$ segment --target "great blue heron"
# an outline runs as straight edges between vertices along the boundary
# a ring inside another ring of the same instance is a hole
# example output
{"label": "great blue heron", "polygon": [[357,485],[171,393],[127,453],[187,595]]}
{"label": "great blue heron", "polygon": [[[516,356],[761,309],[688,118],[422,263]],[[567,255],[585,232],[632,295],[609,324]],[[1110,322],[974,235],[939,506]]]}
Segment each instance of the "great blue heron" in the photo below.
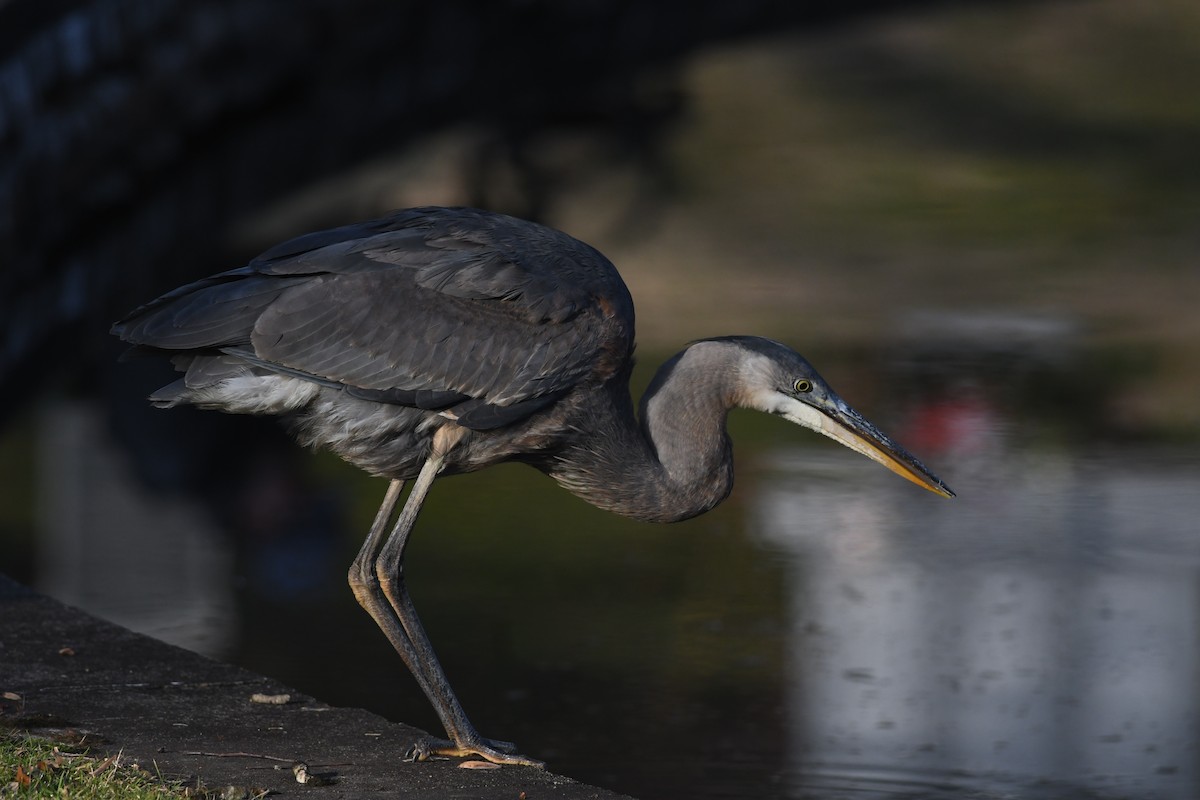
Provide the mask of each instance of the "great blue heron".
{"label": "great blue heron", "polygon": [[[557,230],[498,214],[472,209],[423,208],[401,211],[381,219],[304,235],[273,247],[242,267],[183,286],[135,310],[112,327],[116,335],[140,348],[169,354],[184,377],[149,397],[159,407],[188,404],[236,413],[284,415],[303,444],[326,447],[372,474],[391,479],[386,496],[348,575],[350,586],[412,672],[441,719],[450,740],[418,743],[415,755],[476,756],[501,764],[541,765],[506,743],[483,738],[468,720],[433,652],[405,587],[403,551],[433,479],[513,460],[532,465],[595,506],[641,520],[671,522],[703,514],[726,498],[733,484],[732,458],[724,421],[732,406],[762,410],[820,432],[941,496],[954,495],[940,479],[838,397],[805,359],[779,342],[739,335],[695,341],[660,367],[635,414],[628,385],[635,343],[632,298],[614,266],[595,249]],[[416,479],[389,535],[384,536],[406,481]]]}

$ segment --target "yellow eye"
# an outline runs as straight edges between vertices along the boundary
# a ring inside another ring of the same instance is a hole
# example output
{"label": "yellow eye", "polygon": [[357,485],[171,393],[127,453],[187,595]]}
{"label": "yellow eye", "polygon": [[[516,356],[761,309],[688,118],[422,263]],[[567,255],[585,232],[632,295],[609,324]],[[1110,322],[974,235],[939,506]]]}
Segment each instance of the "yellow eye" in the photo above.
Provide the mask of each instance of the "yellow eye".
{"label": "yellow eye", "polygon": [[808,393],[812,391],[813,386],[810,380],[799,378],[794,383],[794,389],[796,393]]}

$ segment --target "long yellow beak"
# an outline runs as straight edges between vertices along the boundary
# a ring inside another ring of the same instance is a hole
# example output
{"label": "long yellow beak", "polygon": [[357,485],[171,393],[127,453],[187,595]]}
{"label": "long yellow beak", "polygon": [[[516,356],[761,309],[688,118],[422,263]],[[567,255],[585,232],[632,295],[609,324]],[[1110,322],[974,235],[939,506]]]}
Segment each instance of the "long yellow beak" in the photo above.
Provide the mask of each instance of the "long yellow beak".
{"label": "long yellow beak", "polygon": [[947,498],[954,497],[955,493],[915,457],[879,430],[859,413],[842,403],[834,412],[821,409],[819,432],[883,465],[902,477],[934,493]]}

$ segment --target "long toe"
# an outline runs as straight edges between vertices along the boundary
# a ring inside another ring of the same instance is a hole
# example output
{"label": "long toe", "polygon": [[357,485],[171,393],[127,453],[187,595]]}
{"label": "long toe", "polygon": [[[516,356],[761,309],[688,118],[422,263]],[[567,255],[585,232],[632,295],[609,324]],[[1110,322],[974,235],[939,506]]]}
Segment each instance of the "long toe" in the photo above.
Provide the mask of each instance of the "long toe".
{"label": "long toe", "polygon": [[426,739],[415,744],[406,757],[409,761],[424,761],[436,756],[459,758],[478,757],[499,765],[525,766],[544,769],[544,762],[526,757],[515,752],[516,748],[512,743],[484,739],[474,742],[466,742],[459,744],[446,740],[438,739]]}

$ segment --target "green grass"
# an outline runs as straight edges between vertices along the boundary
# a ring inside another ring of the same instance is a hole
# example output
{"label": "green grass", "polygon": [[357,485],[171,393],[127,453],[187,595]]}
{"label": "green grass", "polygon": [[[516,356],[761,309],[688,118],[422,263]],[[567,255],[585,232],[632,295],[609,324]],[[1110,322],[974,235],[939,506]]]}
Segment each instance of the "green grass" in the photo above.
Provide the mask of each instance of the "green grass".
{"label": "green grass", "polygon": [[84,746],[58,742],[21,733],[0,733],[0,798],[42,798],[90,800],[160,800],[166,798],[207,798],[221,795],[163,779],[118,754],[109,756],[91,755]]}

